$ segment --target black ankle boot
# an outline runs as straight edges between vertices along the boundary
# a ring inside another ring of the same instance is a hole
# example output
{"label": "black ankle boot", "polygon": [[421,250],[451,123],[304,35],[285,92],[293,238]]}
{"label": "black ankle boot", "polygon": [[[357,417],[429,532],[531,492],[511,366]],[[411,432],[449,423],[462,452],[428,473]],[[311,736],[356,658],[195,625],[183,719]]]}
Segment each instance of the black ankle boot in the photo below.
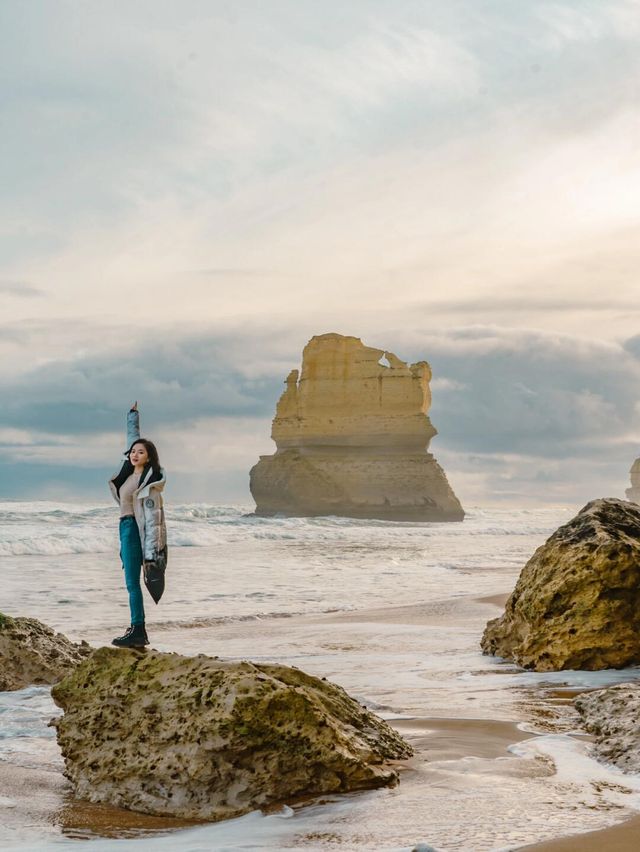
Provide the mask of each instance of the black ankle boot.
{"label": "black ankle boot", "polygon": [[145,624],[131,625],[123,636],[113,639],[112,644],[119,647],[143,647],[149,644],[149,640],[146,632]]}

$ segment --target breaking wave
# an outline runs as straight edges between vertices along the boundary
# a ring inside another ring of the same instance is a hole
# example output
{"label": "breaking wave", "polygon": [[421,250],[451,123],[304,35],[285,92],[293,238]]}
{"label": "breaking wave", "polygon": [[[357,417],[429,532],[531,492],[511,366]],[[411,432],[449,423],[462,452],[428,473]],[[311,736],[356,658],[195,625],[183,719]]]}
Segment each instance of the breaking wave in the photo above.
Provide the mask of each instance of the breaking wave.
{"label": "breaking wave", "polygon": [[[252,514],[250,507],[201,504],[166,506],[169,545],[178,548],[216,547],[247,539],[258,541],[307,543],[361,547],[365,530],[380,550],[394,548],[400,543],[418,546],[422,541],[427,548],[431,540],[454,540],[472,535],[480,541],[506,536],[510,538],[547,535],[557,526],[559,512],[558,508],[533,510],[471,509],[463,523],[428,523],[354,519],[334,517],[298,518],[277,517],[265,518]],[[112,505],[86,505],[43,502],[0,502],[0,557],[37,555],[44,556],[85,553],[108,553],[118,549],[117,507]],[[566,519],[570,518],[570,510],[565,510]]]}

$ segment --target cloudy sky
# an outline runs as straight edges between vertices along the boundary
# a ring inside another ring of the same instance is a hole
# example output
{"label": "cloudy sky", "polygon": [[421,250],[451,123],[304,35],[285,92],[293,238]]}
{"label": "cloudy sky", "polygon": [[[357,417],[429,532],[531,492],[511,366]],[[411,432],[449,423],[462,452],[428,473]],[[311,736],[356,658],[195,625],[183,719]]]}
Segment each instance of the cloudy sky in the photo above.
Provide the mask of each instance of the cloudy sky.
{"label": "cloudy sky", "polygon": [[636,0],[348,0],[171,0],[84,0],[3,0],[0,14],[0,498],[108,500],[105,481],[120,459],[124,413],[134,399],[140,400],[144,434],[158,442],[174,500],[250,503],[247,472],[260,453],[271,453],[270,420],[284,379],[311,335],[337,330],[410,360],[429,359],[434,371],[432,419],[439,432],[431,447],[464,504],[582,503],[595,496],[623,495],[631,462],[640,452],[640,3]]}

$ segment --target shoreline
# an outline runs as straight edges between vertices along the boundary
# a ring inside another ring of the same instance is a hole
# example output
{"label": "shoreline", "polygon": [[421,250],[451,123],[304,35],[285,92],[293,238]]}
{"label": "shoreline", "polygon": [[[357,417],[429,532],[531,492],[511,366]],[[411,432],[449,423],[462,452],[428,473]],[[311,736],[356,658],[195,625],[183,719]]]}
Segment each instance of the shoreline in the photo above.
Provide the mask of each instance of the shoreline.
{"label": "shoreline", "polygon": [[[581,852],[601,852],[605,849],[609,852],[636,852],[640,843],[640,814],[630,817],[610,827],[594,831],[564,835],[555,839],[518,848],[518,852],[529,850],[533,852],[575,852],[578,845]],[[511,594],[499,594],[476,599],[480,602],[493,604],[503,608]],[[570,692],[571,700],[585,690],[563,690],[565,696]]]}
{"label": "shoreline", "polygon": [[[171,834],[182,829],[223,824],[148,815],[104,804],[97,804],[74,797],[70,783],[64,777],[61,770],[51,766],[43,767],[24,766],[0,761],[2,770],[0,784],[0,810],[2,827],[19,832],[25,825],[42,827],[44,836],[40,842],[53,842],[61,836],[73,841],[86,840],[93,842],[99,838],[123,841],[143,836],[154,837]],[[493,759],[507,756],[510,744],[532,738],[530,734],[521,730],[512,722],[500,720],[414,717],[403,719],[392,719],[387,722],[412,744],[416,753],[412,758],[394,763],[402,774],[418,774],[425,763],[473,758]],[[300,801],[305,805],[293,805],[295,810],[326,797],[326,793],[311,797],[302,796]]]}
{"label": "shoreline", "polygon": [[[147,815],[107,805],[91,803],[74,797],[70,785],[59,770],[10,765],[3,761],[0,785],[0,803],[3,827],[18,831],[28,823],[32,828],[35,823],[42,828],[41,843],[56,842],[56,838],[65,838],[76,843],[85,840],[93,843],[100,838],[123,842],[144,837],[152,839],[190,828],[209,826],[213,823]],[[512,722],[500,720],[414,717],[409,719],[391,719],[388,723],[406,737],[416,751],[416,756],[400,763],[401,775],[420,771],[420,765],[427,762],[464,760],[470,758],[496,759],[507,756],[509,745],[532,738],[530,734],[521,730]],[[509,847],[515,852],[574,852],[579,848],[581,852],[635,852],[640,834],[640,813],[609,827],[593,831],[569,834],[538,843]],[[12,807],[2,807],[2,798],[12,800]],[[313,802],[317,796],[307,800],[307,805]]]}
{"label": "shoreline", "polygon": [[[61,835],[76,840],[98,837],[123,840],[143,832],[164,833],[202,824],[194,821],[165,817],[157,817],[106,805],[92,803],[75,797],[70,784],[59,770],[54,768],[28,767],[4,762],[0,763],[3,772],[0,782],[0,806],[2,815],[1,826],[19,833],[24,824],[41,826],[46,833],[43,839],[52,841]],[[2,807],[2,798],[10,800],[12,805]]]}
{"label": "shoreline", "polygon": [[[565,694],[582,691],[531,679],[520,685],[518,668],[483,656],[476,651],[478,624],[490,619],[508,595],[498,594],[480,597],[471,594],[414,604],[269,619],[221,623],[190,632],[180,628],[158,631],[157,650],[216,655],[226,659],[285,663],[338,683],[404,735],[416,749],[416,756],[401,764],[401,781],[380,810],[374,793],[347,794],[341,797],[316,797],[328,803],[294,806],[296,826],[282,823],[282,843],[264,849],[311,848],[319,826],[343,832],[334,836],[345,851],[363,819],[371,821],[370,836],[389,849],[382,838],[394,836],[387,827],[411,812],[417,833],[414,840],[443,849],[442,824],[456,830],[455,814],[445,810],[455,804],[457,790],[477,797],[466,817],[470,825],[479,820],[478,849],[533,849],[542,852],[603,848],[631,852],[638,846],[631,834],[640,824],[640,815],[633,814],[612,826],[602,828],[602,814],[583,812],[597,831],[570,835],[571,817],[556,810],[546,828],[553,838],[531,845],[531,833],[521,826],[514,834],[523,841],[507,844],[509,813],[493,824],[505,801],[512,808],[515,797],[533,791],[531,806],[544,801],[535,790],[553,782],[554,769],[547,759],[531,759],[530,743],[554,730],[552,722],[573,709]],[[211,832],[213,849],[222,825],[232,834],[246,829],[224,823],[198,823],[147,816],[74,799],[61,772],[53,767],[30,769],[0,761],[0,824],[7,815],[18,836],[28,827],[39,835],[21,848],[71,841],[122,840],[175,838],[175,849],[183,842],[175,832],[195,826],[198,832]],[[473,653],[451,669],[450,656]],[[482,812],[497,797],[493,816]],[[2,807],[2,796],[14,801],[14,807]],[[377,848],[370,839],[361,848]],[[516,747],[524,743],[525,757]],[[298,830],[293,839],[285,833]],[[227,849],[237,848],[226,840]]]}

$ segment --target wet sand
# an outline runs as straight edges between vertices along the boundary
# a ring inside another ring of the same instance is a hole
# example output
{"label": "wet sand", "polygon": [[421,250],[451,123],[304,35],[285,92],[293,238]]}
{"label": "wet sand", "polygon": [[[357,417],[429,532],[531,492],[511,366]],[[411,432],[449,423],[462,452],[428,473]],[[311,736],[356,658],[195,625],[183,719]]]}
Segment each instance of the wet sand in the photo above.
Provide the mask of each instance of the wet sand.
{"label": "wet sand", "polygon": [[421,759],[432,761],[455,760],[467,757],[472,757],[492,759],[506,755],[509,745],[531,738],[531,734],[520,730],[513,722],[494,720],[447,719],[447,718],[417,719],[390,720],[389,724],[401,733],[421,755]]}
{"label": "wet sand", "polygon": [[[164,833],[198,824],[192,821],[146,815],[119,808],[82,801],[73,796],[71,786],[59,770],[14,765],[3,762],[1,766],[0,787],[0,813],[3,827],[19,831],[25,825],[42,825],[44,835],[54,836],[61,834],[71,838],[82,839],[96,836],[114,838],[138,837],[144,833]],[[1,807],[2,799],[10,800],[11,806]]]}
{"label": "wet sand", "polygon": [[[640,815],[629,819],[613,827],[585,833],[572,835],[554,840],[520,848],[537,852],[604,852],[637,852],[640,848]],[[548,697],[552,700],[557,700],[567,703],[571,702],[585,690],[566,690],[551,690]],[[505,606],[510,594],[500,594],[478,598],[478,602],[493,604],[501,608]]]}
{"label": "wet sand", "polygon": [[[145,815],[110,806],[91,803],[74,798],[70,785],[58,770],[3,764],[0,780],[0,810],[3,826],[18,831],[26,824],[43,826],[43,833],[53,837],[60,834],[73,839],[88,839],[92,837],[125,838],[161,834],[203,823],[194,821]],[[532,736],[519,730],[515,723],[493,720],[443,719],[412,718],[389,721],[414,747],[416,754],[411,760],[397,762],[406,772],[418,768],[428,762],[457,760],[471,757],[491,759],[506,756],[508,746]],[[11,801],[11,806],[2,806],[2,798]]]}
{"label": "wet sand", "polygon": [[[403,765],[401,783],[379,808],[377,794],[358,794],[345,800],[337,816],[329,804],[319,817],[302,818],[333,832],[343,849],[374,848],[377,838],[395,838],[398,849],[409,844],[405,829],[389,827],[406,825],[418,832],[409,842],[428,841],[437,849],[458,829],[457,848],[466,849],[459,809],[465,802],[465,822],[473,826],[475,849],[523,849],[533,834],[517,804],[524,801],[534,814],[553,800],[553,763],[543,759],[521,759],[508,747],[536,737],[517,724],[537,722],[534,703],[540,704],[541,689],[504,688],[503,683],[517,669],[479,654],[478,631],[508,595],[494,595],[479,599],[468,595],[408,606],[245,621],[186,628],[177,626],[152,633],[154,647],[186,653],[217,654],[226,659],[282,662],[340,683],[353,697],[368,701],[374,712],[386,718],[414,747],[417,754]],[[4,761],[0,765],[0,796],[12,800],[13,807],[0,807],[0,822],[40,829],[42,838],[125,838],[164,834],[192,823],[143,815],[74,800],[60,772],[14,766]],[[640,824],[640,817],[611,829],[531,847],[542,850],[637,849],[640,845],[609,846],[609,838],[626,840]],[[562,836],[574,827],[577,815],[556,807],[549,810],[538,836]],[[571,712],[568,691],[555,688],[548,695],[560,707],[544,706],[554,726],[557,713]],[[607,821],[606,814],[585,810],[583,825],[597,828]],[[315,835],[303,833],[298,844],[284,841],[278,848],[305,848]],[[600,846],[586,846],[592,836]],[[175,837],[175,849],[181,849],[180,836]],[[105,639],[91,636],[96,645]],[[362,825],[371,833],[362,836]]]}
{"label": "wet sand", "polygon": [[[528,846],[520,848],[537,852],[604,852],[637,852],[640,848],[640,816],[636,816],[610,828],[580,834],[576,834],[554,840]],[[566,703],[571,702],[585,690],[550,690],[548,698]],[[506,593],[478,598],[478,602],[493,604],[499,607],[504,607],[510,595]]]}
{"label": "wet sand", "polygon": [[[504,608],[511,591],[481,597],[469,596],[404,606],[397,606],[230,625],[216,630],[217,638],[222,640],[221,655],[240,654],[260,636],[263,659],[282,659],[284,634],[289,633],[289,640],[307,651],[303,659],[291,661],[313,674],[323,674],[342,685],[352,694],[357,693],[360,684],[358,657],[373,646],[381,648],[383,642],[390,654],[400,649],[406,636],[419,653],[420,638],[428,631],[443,636],[442,649],[455,642],[447,633],[451,630],[460,635],[471,627],[476,645],[478,640],[478,621],[483,624]],[[533,734],[520,730],[516,723],[525,721],[543,730],[560,730],[554,707],[568,711],[574,717],[573,699],[585,689],[556,687],[543,689],[527,688],[527,697],[545,695],[535,710],[527,701],[505,702],[504,691],[498,696],[491,687],[486,688],[487,700],[483,702],[472,679],[456,683],[457,700],[451,709],[461,714],[455,718],[445,715],[447,705],[444,700],[430,702],[429,697],[440,685],[440,673],[436,670],[427,695],[424,682],[418,686],[421,709],[427,703],[432,715],[405,719],[388,718],[389,723],[411,742],[418,754],[408,764],[409,768],[419,768],[434,781],[441,781],[428,765],[442,761],[464,761],[469,758],[492,760],[505,758],[511,745],[531,738]],[[603,840],[624,843],[619,848],[625,852],[640,850],[640,815],[613,827],[568,838],[547,841],[532,848],[552,851],[604,849],[615,851],[617,846],[602,845]],[[405,682],[396,690],[391,666],[385,672],[386,684],[375,697],[381,701],[375,712],[386,711],[406,712],[417,707],[409,700],[412,691]],[[480,658],[486,660],[486,669],[480,668],[471,674],[510,675],[515,669],[510,664],[498,663],[491,658]],[[466,717],[474,711],[501,716],[501,720]],[[330,669],[333,654],[339,655],[343,662],[338,672]],[[425,641],[425,650],[433,648],[433,638]],[[403,633],[394,633],[394,626],[404,627]],[[533,769],[522,765],[519,771],[526,773]],[[530,848],[517,843],[511,849]],[[493,848],[507,848],[498,842]],[[348,657],[354,665],[344,664]],[[467,683],[473,684],[466,695]],[[403,774],[403,784],[410,780]],[[581,739],[592,739],[583,733]]]}
{"label": "wet sand", "polygon": [[512,593],[502,593],[500,594],[494,595],[478,598],[476,600],[481,603],[489,603],[501,608],[504,608],[508,599]]}
{"label": "wet sand", "polygon": [[575,835],[522,848],[533,852],[637,852],[640,848],[640,816],[636,816],[620,824],[607,829]]}

